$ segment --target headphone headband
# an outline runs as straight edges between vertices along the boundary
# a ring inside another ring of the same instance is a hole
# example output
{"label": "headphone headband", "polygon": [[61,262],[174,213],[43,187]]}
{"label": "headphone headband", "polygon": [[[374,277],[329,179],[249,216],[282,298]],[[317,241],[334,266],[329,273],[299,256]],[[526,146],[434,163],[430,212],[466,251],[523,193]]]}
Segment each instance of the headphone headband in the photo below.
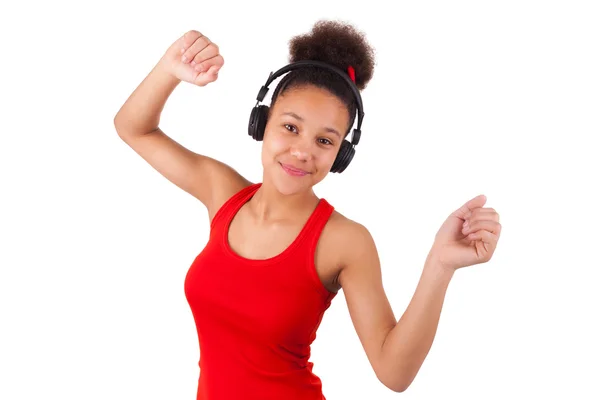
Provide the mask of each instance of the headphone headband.
{"label": "headphone headband", "polygon": [[344,71],[337,67],[327,63],[315,60],[302,60],[286,65],[275,72],[271,72],[265,84],[261,88],[256,98],[257,103],[262,102],[269,89],[268,86],[278,77],[290,71],[309,66],[314,66],[323,68],[338,74],[341,78],[345,80],[348,86],[352,91],[355,98],[357,109],[357,128],[353,131],[351,143],[354,145],[358,144],[360,139],[361,127],[364,115],[361,95],[356,85]]}

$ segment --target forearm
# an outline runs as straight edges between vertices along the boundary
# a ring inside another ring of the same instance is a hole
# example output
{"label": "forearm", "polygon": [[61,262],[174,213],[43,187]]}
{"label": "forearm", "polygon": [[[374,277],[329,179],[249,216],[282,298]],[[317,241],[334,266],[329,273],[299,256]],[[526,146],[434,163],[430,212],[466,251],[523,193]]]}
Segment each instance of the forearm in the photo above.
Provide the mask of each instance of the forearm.
{"label": "forearm", "polygon": [[396,325],[387,335],[382,348],[382,369],[386,371],[385,376],[401,391],[406,389],[414,379],[425,359],[432,345],[437,329],[446,292],[454,272],[442,267],[431,252],[428,256],[415,292],[406,310]]}
{"label": "forearm", "polygon": [[133,92],[120,109],[114,119],[115,126],[119,134],[142,134],[150,132],[157,128],[160,120],[160,116],[165,105],[169,97],[180,82],[180,80],[166,72],[162,67],[161,60],[151,71]]}

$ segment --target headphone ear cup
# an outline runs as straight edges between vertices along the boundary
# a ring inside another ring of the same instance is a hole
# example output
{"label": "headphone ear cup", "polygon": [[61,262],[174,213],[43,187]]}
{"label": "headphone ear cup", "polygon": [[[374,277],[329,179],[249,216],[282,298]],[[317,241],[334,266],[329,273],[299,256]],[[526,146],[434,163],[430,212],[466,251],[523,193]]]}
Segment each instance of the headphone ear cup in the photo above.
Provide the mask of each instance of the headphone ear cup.
{"label": "headphone ear cup", "polygon": [[342,144],[335,160],[330,171],[335,173],[339,173],[343,172],[353,159],[355,153],[355,149],[353,145],[348,141],[344,140]]}
{"label": "headphone ear cup", "polygon": [[268,115],[269,107],[265,105],[260,105],[253,108],[252,110],[248,127],[248,134],[254,139],[258,141],[263,141],[264,131],[266,126]]}

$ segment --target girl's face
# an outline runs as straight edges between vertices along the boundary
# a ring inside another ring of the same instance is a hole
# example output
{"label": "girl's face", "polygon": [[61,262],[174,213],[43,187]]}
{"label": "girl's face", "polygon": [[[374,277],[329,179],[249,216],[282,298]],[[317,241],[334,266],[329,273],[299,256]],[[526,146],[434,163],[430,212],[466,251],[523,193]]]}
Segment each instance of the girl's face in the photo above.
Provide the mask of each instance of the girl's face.
{"label": "girl's face", "polygon": [[269,179],[282,194],[292,194],[308,190],[323,179],[331,169],[348,127],[350,115],[342,101],[328,91],[314,86],[304,86],[300,88],[293,88],[278,96],[270,111],[270,115],[265,130],[262,149],[262,163],[264,170],[264,179]]}

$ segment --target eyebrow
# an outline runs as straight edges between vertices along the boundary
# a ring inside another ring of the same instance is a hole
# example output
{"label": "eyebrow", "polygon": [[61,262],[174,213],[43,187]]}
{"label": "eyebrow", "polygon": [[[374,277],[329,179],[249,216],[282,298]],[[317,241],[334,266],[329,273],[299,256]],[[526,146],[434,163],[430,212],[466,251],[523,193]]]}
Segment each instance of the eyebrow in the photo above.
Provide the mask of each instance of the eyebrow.
{"label": "eyebrow", "polygon": [[[300,121],[304,121],[304,119],[295,113],[290,111],[288,112],[283,112],[282,115],[287,115],[292,117]],[[341,137],[341,134],[335,129],[331,127],[325,127],[326,132],[330,132],[335,134],[339,137]]]}

